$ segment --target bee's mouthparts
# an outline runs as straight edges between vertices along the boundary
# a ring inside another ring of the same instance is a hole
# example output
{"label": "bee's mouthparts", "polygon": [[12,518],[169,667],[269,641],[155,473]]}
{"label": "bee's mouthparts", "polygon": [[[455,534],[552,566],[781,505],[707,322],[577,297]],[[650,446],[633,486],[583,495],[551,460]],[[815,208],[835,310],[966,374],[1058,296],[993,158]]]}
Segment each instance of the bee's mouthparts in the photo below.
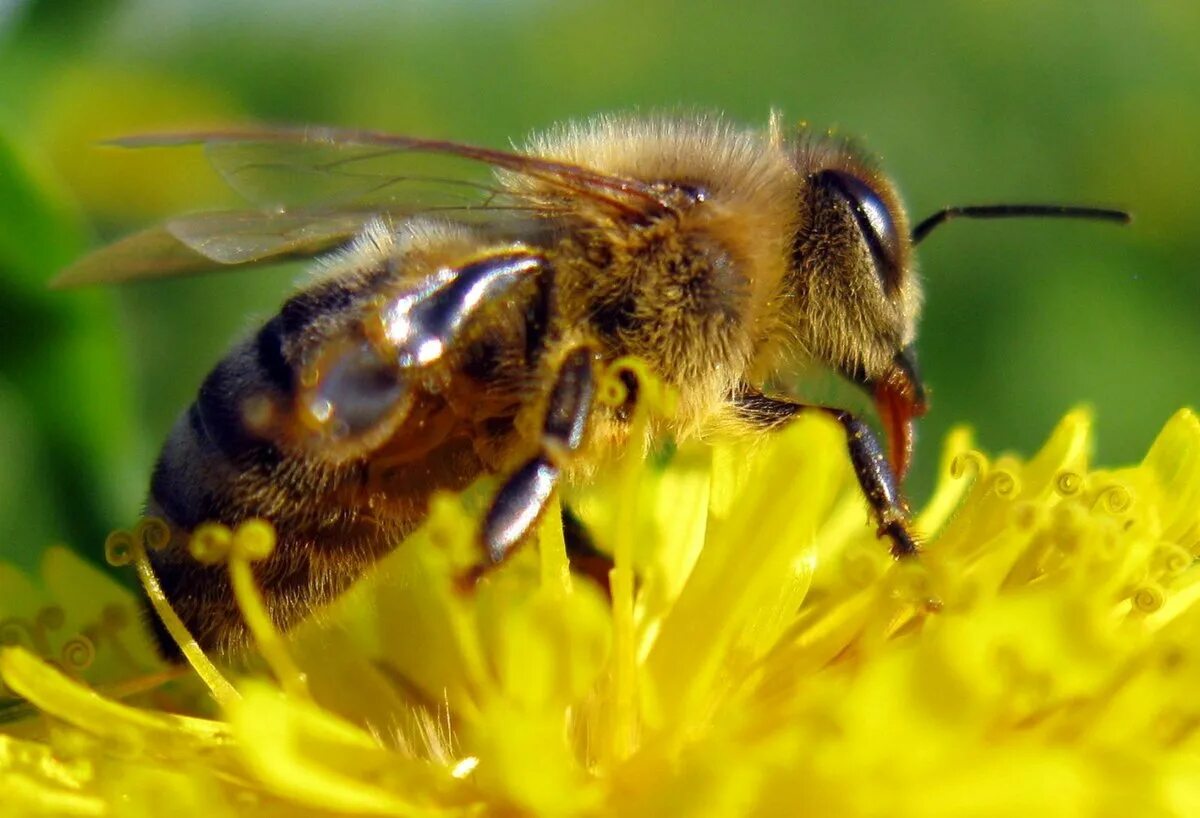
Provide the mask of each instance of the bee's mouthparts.
{"label": "bee's mouthparts", "polygon": [[909,466],[913,444],[913,420],[923,415],[927,409],[925,390],[916,371],[910,350],[907,348],[896,354],[891,366],[884,375],[869,384],[873,389],[876,406],[888,437],[888,460],[897,478],[902,480]]}

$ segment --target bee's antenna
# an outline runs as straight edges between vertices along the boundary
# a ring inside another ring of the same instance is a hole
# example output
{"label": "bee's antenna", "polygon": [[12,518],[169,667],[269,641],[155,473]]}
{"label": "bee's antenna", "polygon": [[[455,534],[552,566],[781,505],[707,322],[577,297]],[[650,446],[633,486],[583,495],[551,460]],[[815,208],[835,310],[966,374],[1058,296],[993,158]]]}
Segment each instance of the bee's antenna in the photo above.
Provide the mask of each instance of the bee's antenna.
{"label": "bee's antenna", "polygon": [[938,211],[921,221],[911,232],[910,240],[914,246],[922,241],[934,228],[951,219],[959,217],[978,218],[1043,217],[1090,219],[1126,224],[1132,222],[1132,214],[1122,210],[1076,206],[1017,204],[969,206],[948,207]]}

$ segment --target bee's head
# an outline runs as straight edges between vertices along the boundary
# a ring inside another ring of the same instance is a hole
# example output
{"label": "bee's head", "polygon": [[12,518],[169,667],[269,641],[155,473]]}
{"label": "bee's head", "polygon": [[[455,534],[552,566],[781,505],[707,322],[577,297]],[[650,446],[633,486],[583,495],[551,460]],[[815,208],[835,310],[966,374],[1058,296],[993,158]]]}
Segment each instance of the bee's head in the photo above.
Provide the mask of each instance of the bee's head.
{"label": "bee's head", "polygon": [[1070,205],[1014,204],[956,206],[936,211],[911,230],[894,186],[860,151],[847,142],[828,138],[813,138],[805,132],[791,155],[799,186],[796,198],[798,209],[785,302],[795,306],[783,320],[807,362],[817,361],[871,391],[890,438],[890,459],[895,472],[902,476],[908,464],[912,420],[926,412],[925,391],[916,371],[913,349],[921,305],[921,289],[913,268],[912,248],[936,227],[953,218],[1053,217],[1097,220],[1125,224],[1132,218],[1124,210]]}
{"label": "bee's head", "polygon": [[906,470],[911,436],[911,421],[925,412],[925,395],[911,355],[921,304],[921,291],[913,267],[907,216],[891,183],[853,148],[840,142],[822,140],[802,144],[795,157],[800,180],[798,228],[792,245],[792,270],[788,284],[790,301],[794,302],[789,328],[805,354],[871,391],[889,435],[892,466],[900,475]]}

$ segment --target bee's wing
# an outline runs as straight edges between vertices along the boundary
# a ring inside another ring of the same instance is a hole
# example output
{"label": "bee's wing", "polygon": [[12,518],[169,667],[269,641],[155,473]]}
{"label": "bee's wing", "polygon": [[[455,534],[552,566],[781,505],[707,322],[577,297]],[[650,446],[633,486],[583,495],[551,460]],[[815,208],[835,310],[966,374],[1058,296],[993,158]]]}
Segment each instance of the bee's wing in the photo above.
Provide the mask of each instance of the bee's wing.
{"label": "bee's wing", "polygon": [[195,274],[235,266],[259,265],[311,257],[345,243],[360,231],[374,213],[348,210],[327,212],[271,213],[252,211],[228,211],[204,213],[181,217],[131,235],[89,254],[63,271],[50,283],[58,288]]}
{"label": "bee's wing", "polygon": [[491,202],[503,192],[479,165],[465,165],[458,157],[422,154],[345,143],[305,142],[222,141],[205,143],[206,157],[229,187],[253,205],[275,210],[315,206],[371,206],[409,210],[452,207],[479,207]]}
{"label": "bee's wing", "polygon": [[535,179],[566,197],[582,197],[625,214],[669,209],[669,191],[639,180],[597,172],[582,166],[546,158],[440,140],[430,140],[373,131],[319,127],[302,127],[148,135],[117,140],[114,144],[127,147],[203,146],[211,163],[233,189],[258,206],[274,209],[315,206],[378,206],[406,211],[448,208],[471,208],[496,206],[519,207],[523,204],[511,191],[499,188],[491,177],[473,178],[471,172],[490,166]]}
{"label": "bee's wing", "polygon": [[[247,266],[314,256],[349,240],[373,217],[407,218],[419,213],[450,211],[458,218],[493,220],[528,212],[544,217],[556,215],[569,200],[581,198],[617,212],[635,215],[668,209],[667,191],[636,180],[599,173],[576,165],[533,156],[454,143],[366,131],[325,128],[272,129],[148,135],[116,140],[115,145],[138,148],[202,145],[212,165],[235,191],[261,210],[200,214],[178,218],[121,240],[80,260],[52,282],[60,287],[191,274],[231,266]],[[485,171],[496,168],[539,181],[541,188],[560,194],[531,200],[499,186]]]}

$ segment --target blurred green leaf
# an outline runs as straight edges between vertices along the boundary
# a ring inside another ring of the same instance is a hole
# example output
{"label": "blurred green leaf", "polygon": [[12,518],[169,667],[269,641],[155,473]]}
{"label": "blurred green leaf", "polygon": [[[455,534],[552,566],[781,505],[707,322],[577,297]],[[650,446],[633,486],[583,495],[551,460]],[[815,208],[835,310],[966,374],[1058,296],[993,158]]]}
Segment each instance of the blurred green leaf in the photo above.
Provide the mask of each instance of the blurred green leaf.
{"label": "blurred green leaf", "polygon": [[0,506],[33,516],[45,516],[45,508],[52,511],[48,519],[5,520],[13,535],[0,544],[5,553],[39,553],[47,535],[70,543],[94,559],[99,559],[104,535],[116,523],[134,512],[137,502],[130,477],[137,454],[126,357],[120,345],[111,295],[101,292],[64,293],[47,290],[46,281],[84,246],[84,232],[52,176],[28,146],[21,145],[7,132],[0,130],[0,301],[4,306],[4,321],[0,323],[0,374],[6,387],[8,417],[19,418],[16,453],[30,469],[19,482],[7,483],[9,493]]}
{"label": "blurred green leaf", "polygon": [[5,466],[0,472],[0,562],[10,563],[27,570],[35,568],[43,548],[55,542],[62,535],[54,522],[61,510],[56,508],[52,488],[53,476],[39,450],[38,440],[28,432],[34,426],[31,406],[27,405],[10,385],[0,382],[0,448]]}
{"label": "blurred green leaf", "polygon": [[117,9],[121,4],[120,0],[27,0],[18,4],[24,7],[20,11],[18,35],[26,38],[37,37],[53,38],[59,40],[82,40],[104,24],[107,14]]}

